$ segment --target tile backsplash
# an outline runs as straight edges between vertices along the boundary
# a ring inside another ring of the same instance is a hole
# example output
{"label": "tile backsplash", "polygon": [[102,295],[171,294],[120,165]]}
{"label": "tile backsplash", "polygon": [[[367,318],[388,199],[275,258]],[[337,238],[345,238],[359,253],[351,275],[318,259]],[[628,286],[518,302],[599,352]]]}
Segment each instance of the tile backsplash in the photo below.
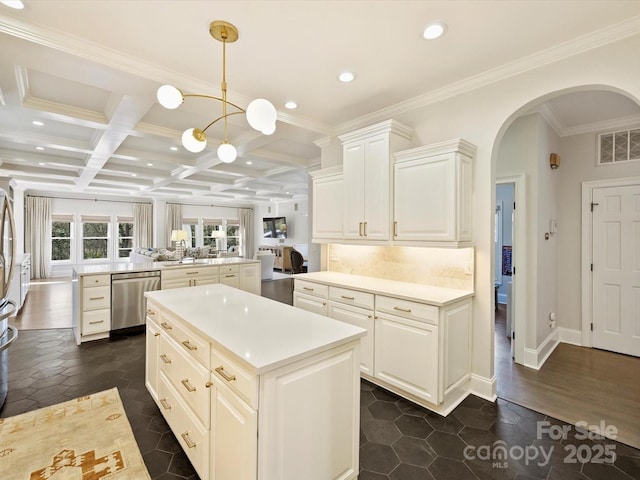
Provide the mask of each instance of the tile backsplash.
{"label": "tile backsplash", "polygon": [[329,244],[327,248],[327,269],[331,271],[435,286],[466,290],[474,290],[474,248],[455,249],[395,246],[370,246],[335,244]]}

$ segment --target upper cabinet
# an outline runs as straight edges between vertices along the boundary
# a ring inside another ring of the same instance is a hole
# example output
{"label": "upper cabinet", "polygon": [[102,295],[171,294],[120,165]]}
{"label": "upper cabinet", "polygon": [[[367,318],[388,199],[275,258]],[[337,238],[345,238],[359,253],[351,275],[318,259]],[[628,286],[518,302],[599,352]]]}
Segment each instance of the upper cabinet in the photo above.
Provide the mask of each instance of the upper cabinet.
{"label": "upper cabinet", "polygon": [[395,153],[394,158],[394,177],[393,220],[394,240],[398,242],[417,242],[437,246],[469,246],[472,240],[472,161],[475,155],[475,146],[461,139],[454,139],[449,141]]}
{"label": "upper cabinet", "polygon": [[338,240],[342,238],[343,179],[342,167],[333,167],[309,173],[312,178],[312,241],[320,243],[330,240]]}
{"label": "upper cabinet", "polygon": [[371,241],[390,241],[391,181],[392,164],[391,159],[392,153],[406,147],[413,134],[412,129],[393,120],[389,120],[339,136],[343,146],[343,180],[342,227],[341,238],[348,240]]}

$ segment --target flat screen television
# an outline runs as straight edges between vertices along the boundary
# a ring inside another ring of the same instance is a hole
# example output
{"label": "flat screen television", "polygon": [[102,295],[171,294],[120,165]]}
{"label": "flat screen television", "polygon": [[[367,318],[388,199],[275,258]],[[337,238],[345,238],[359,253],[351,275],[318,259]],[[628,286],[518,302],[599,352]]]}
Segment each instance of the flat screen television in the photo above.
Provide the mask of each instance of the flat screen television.
{"label": "flat screen television", "polygon": [[287,238],[287,230],[286,217],[263,217],[263,238]]}

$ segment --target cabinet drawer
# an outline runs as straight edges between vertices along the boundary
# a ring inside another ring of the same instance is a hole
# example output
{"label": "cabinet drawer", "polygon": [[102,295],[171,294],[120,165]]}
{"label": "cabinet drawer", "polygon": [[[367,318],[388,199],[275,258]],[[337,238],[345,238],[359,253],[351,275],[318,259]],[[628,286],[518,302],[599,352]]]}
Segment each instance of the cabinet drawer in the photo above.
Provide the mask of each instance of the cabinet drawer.
{"label": "cabinet drawer", "polygon": [[294,279],[295,285],[294,289],[303,293],[324,298],[328,298],[328,293],[329,289],[327,285],[325,285],[298,279]]}
{"label": "cabinet drawer", "polygon": [[374,309],[374,295],[370,293],[354,290],[331,286],[329,288],[329,299],[334,301],[370,309]]}
{"label": "cabinet drawer", "polygon": [[172,268],[161,271],[161,279],[187,279],[196,277],[200,275],[218,275],[218,266],[193,266],[195,267],[176,268]]}
{"label": "cabinet drawer", "polygon": [[220,273],[221,275],[227,273],[239,273],[240,269],[239,265],[223,265],[219,267],[220,269]]}
{"label": "cabinet drawer", "polygon": [[110,308],[110,286],[101,286],[99,287],[83,288],[83,311],[102,309],[106,309]]}
{"label": "cabinet drawer", "polygon": [[236,362],[234,362],[218,351],[211,349],[211,366],[212,372],[244,400],[254,409],[258,409],[258,381],[255,375],[247,371]]}
{"label": "cabinet drawer", "polygon": [[437,325],[438,324],[439,308],[434,306],[380,295],[376,295],[375,306],[376,311],[390,313],[402,317]]}
{"label": "cabinet drawer", "polygon": [[103,309],[101,310],[97,310],[85,312],[82,313],[82,335],[89,335],[97,333],[108,332],[110,329],[110,309]]}
{"label": "cabinet drawer", "polygon": [[204,429],[194,417],[164,375],[160,372],[159,393],[160,409],[179,443],[187,455],[198,475],[203,480],[209,479],[209,461],[210,435],[208,430]]}
{"label": "cabinet drawer", "polygon": [[182,324],[181,320],[174,318],[171,314],[167,314],[162,317],[160,327],[173,338],[182,349],[206,368],[210,369],[210,343],[201,336]]}
{"label": "cabinet drawer", "polygon": [[160,371],[164,373],[167,379],[198,418],[206,430],[210,428],[210,391],[207,385],[210,376],[210,372],[194,360],[186,353],[171,339],[166,335],[162,335],[160,343]]}
{"label": "cabinet drawer", "polygon": [[161,309],[158,305],[151,301],[147,299],[146,302],[147,302],[146,307],[146,315],[156,323],[160,322]]}
{"label": "cabinet drawer", "polygon": [[107,274],[108,275],[92,275],[84,276],[83,281],[83,288],[89,287],[98,286],[110,286],[111,276]]}
{"label": "cabinet drawer", "polygon": [[327,301],[318,297],[315,297],[301,293],[297,290],[293,295],[293,306],[310,312],[319,314],[327,317],[328,311]]}

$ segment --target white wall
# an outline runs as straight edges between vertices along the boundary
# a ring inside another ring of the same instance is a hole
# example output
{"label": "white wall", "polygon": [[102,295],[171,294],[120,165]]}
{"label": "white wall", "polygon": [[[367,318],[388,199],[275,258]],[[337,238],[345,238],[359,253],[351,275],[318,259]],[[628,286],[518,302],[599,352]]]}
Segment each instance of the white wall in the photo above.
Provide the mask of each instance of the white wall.
{"label": "white wall", "polygon": [[[593,133],[564,137],[560,141],[561,164],[557,171],[559,175],[558,204],[558,293],[561,300],[558,306],[557,322],[559,326],[575,330],[581,330],[581,258],[590,256],[590,252],[581,252],[581,182],[588,181],[621,178],[640,175],[640,162],[631,162],[597,166],[597,135]],[[636,127],[630,124],[630,128]]]}

